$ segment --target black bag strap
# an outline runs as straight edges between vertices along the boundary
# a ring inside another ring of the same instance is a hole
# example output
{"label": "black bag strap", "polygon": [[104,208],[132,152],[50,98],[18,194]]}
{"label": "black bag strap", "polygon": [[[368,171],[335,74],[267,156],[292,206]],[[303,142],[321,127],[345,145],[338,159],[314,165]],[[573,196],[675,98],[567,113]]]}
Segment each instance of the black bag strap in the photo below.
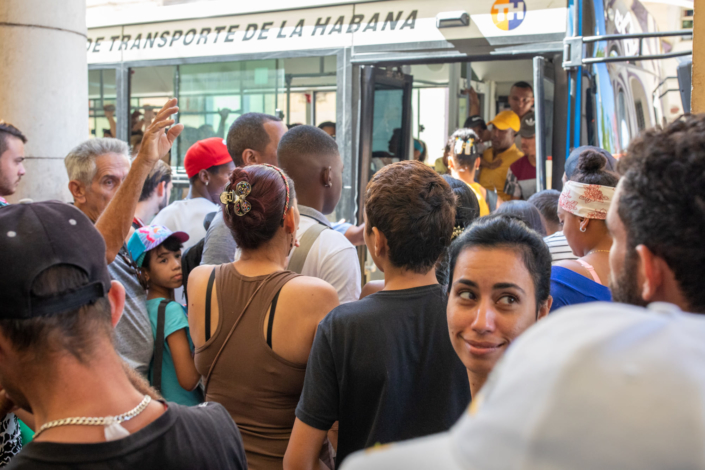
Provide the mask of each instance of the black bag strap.
{"label": "black bag strap", "polygon": [[212,290],[215,279],[215,268],[213,268],[212,272],[211,272],[207,286],[206,300],[205,311],[205,340],[206,342],[210,339],[211,335],[211,312]]}
{"label": "black bag strap", "polygon": [[152,385],[161,395],[163,357],[164,349],[164,340],[165,317],[166,307],[171,301],[167,299],[163,299],[159,304],[158,308],[157,329],[155,343],[155,350],[153,362],[153,381]]}
{"label": "black bag strap", "polygon": [[243,309],[235,321],[229,332],[215,356],[212,362],[208,373],[203,382],[204,390],[204,394],[207,394],[207,391],[210,379],[216,364],[238,325],[240,321],[261,288],[269,282],[279,272],[276,272],[269,275],[259,284],[246,303]]}

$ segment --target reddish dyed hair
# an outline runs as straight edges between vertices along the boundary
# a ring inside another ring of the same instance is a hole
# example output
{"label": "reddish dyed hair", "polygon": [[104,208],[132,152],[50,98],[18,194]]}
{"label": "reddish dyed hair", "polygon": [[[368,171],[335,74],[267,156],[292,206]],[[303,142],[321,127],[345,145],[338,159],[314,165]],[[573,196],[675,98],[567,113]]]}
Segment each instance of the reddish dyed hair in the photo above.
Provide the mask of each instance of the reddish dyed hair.
{"label": "reddish dyed hair", "polygon": [[[238,183],[243,181],[249,183],[251,187],[251,193],[245,198],[251,205],[251,210],[243,216],[236,215],[231,204],[224,208],[224,220],[238,246],[243,249],[256,249],[273,238],[279,228],[283,226],[283,219],[287,195],[284,181],[281,174],[273,168],[262,165],[252,165],[244,167],[236,167],[230,177],[230,182],[226,189],[235,188]],[[284,173],[289,185],[290,208],[296,196],[293,181]]]}

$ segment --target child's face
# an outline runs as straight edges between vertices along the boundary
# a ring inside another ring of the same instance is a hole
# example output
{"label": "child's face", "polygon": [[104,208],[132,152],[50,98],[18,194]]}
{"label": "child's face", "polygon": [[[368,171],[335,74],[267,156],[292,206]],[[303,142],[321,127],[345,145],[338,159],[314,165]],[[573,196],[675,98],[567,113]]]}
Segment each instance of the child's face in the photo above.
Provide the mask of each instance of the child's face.
{"label": "child's face", "polygon": [[162,246],[159,246],[155,249],[150,251],[147,255],[151,257],[147,273],[150,285],[154,285],[170,289],[175,289],[183,285],[183,279],[181,265],[181,251],[173,252],[168,250]]}

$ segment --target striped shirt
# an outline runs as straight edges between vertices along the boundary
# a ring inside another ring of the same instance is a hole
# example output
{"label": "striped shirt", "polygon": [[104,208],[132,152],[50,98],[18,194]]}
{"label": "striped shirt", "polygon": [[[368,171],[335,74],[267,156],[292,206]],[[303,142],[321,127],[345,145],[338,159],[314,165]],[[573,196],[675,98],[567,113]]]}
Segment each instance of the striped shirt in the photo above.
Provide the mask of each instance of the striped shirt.
{"label": "striped shirt", "polygon": [[573,260],[579,258],[573,254],[572,250],[567,241],[562,231],[560,231],[544,238],[544,240],[550,250],[552,257],[552,264],[562,260]]}

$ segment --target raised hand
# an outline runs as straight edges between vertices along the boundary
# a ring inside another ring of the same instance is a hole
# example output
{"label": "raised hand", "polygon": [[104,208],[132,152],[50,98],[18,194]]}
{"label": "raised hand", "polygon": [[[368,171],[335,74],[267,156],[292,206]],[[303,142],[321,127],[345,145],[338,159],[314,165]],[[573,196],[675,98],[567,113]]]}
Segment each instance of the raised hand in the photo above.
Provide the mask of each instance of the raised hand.
{"label": "raised hand", "polygon": [[103,109],[106,117],[109,120],[114,118],[115,108],[115,106],[111,104],[107,104],[109,105],[104,105]]}
{"label": "raised hand", "polygon": [[[152,166],[161,158],[167,154],[178,136],[184,128],[183,124],[179,124],[173,125],[175,121],[170,117],[180,109],[176,106],[177,98],[172,98],[159,110],[154,119],[145,130],[139,153],[137,158]],[[172,126],[167,132],[165,128]]]}

